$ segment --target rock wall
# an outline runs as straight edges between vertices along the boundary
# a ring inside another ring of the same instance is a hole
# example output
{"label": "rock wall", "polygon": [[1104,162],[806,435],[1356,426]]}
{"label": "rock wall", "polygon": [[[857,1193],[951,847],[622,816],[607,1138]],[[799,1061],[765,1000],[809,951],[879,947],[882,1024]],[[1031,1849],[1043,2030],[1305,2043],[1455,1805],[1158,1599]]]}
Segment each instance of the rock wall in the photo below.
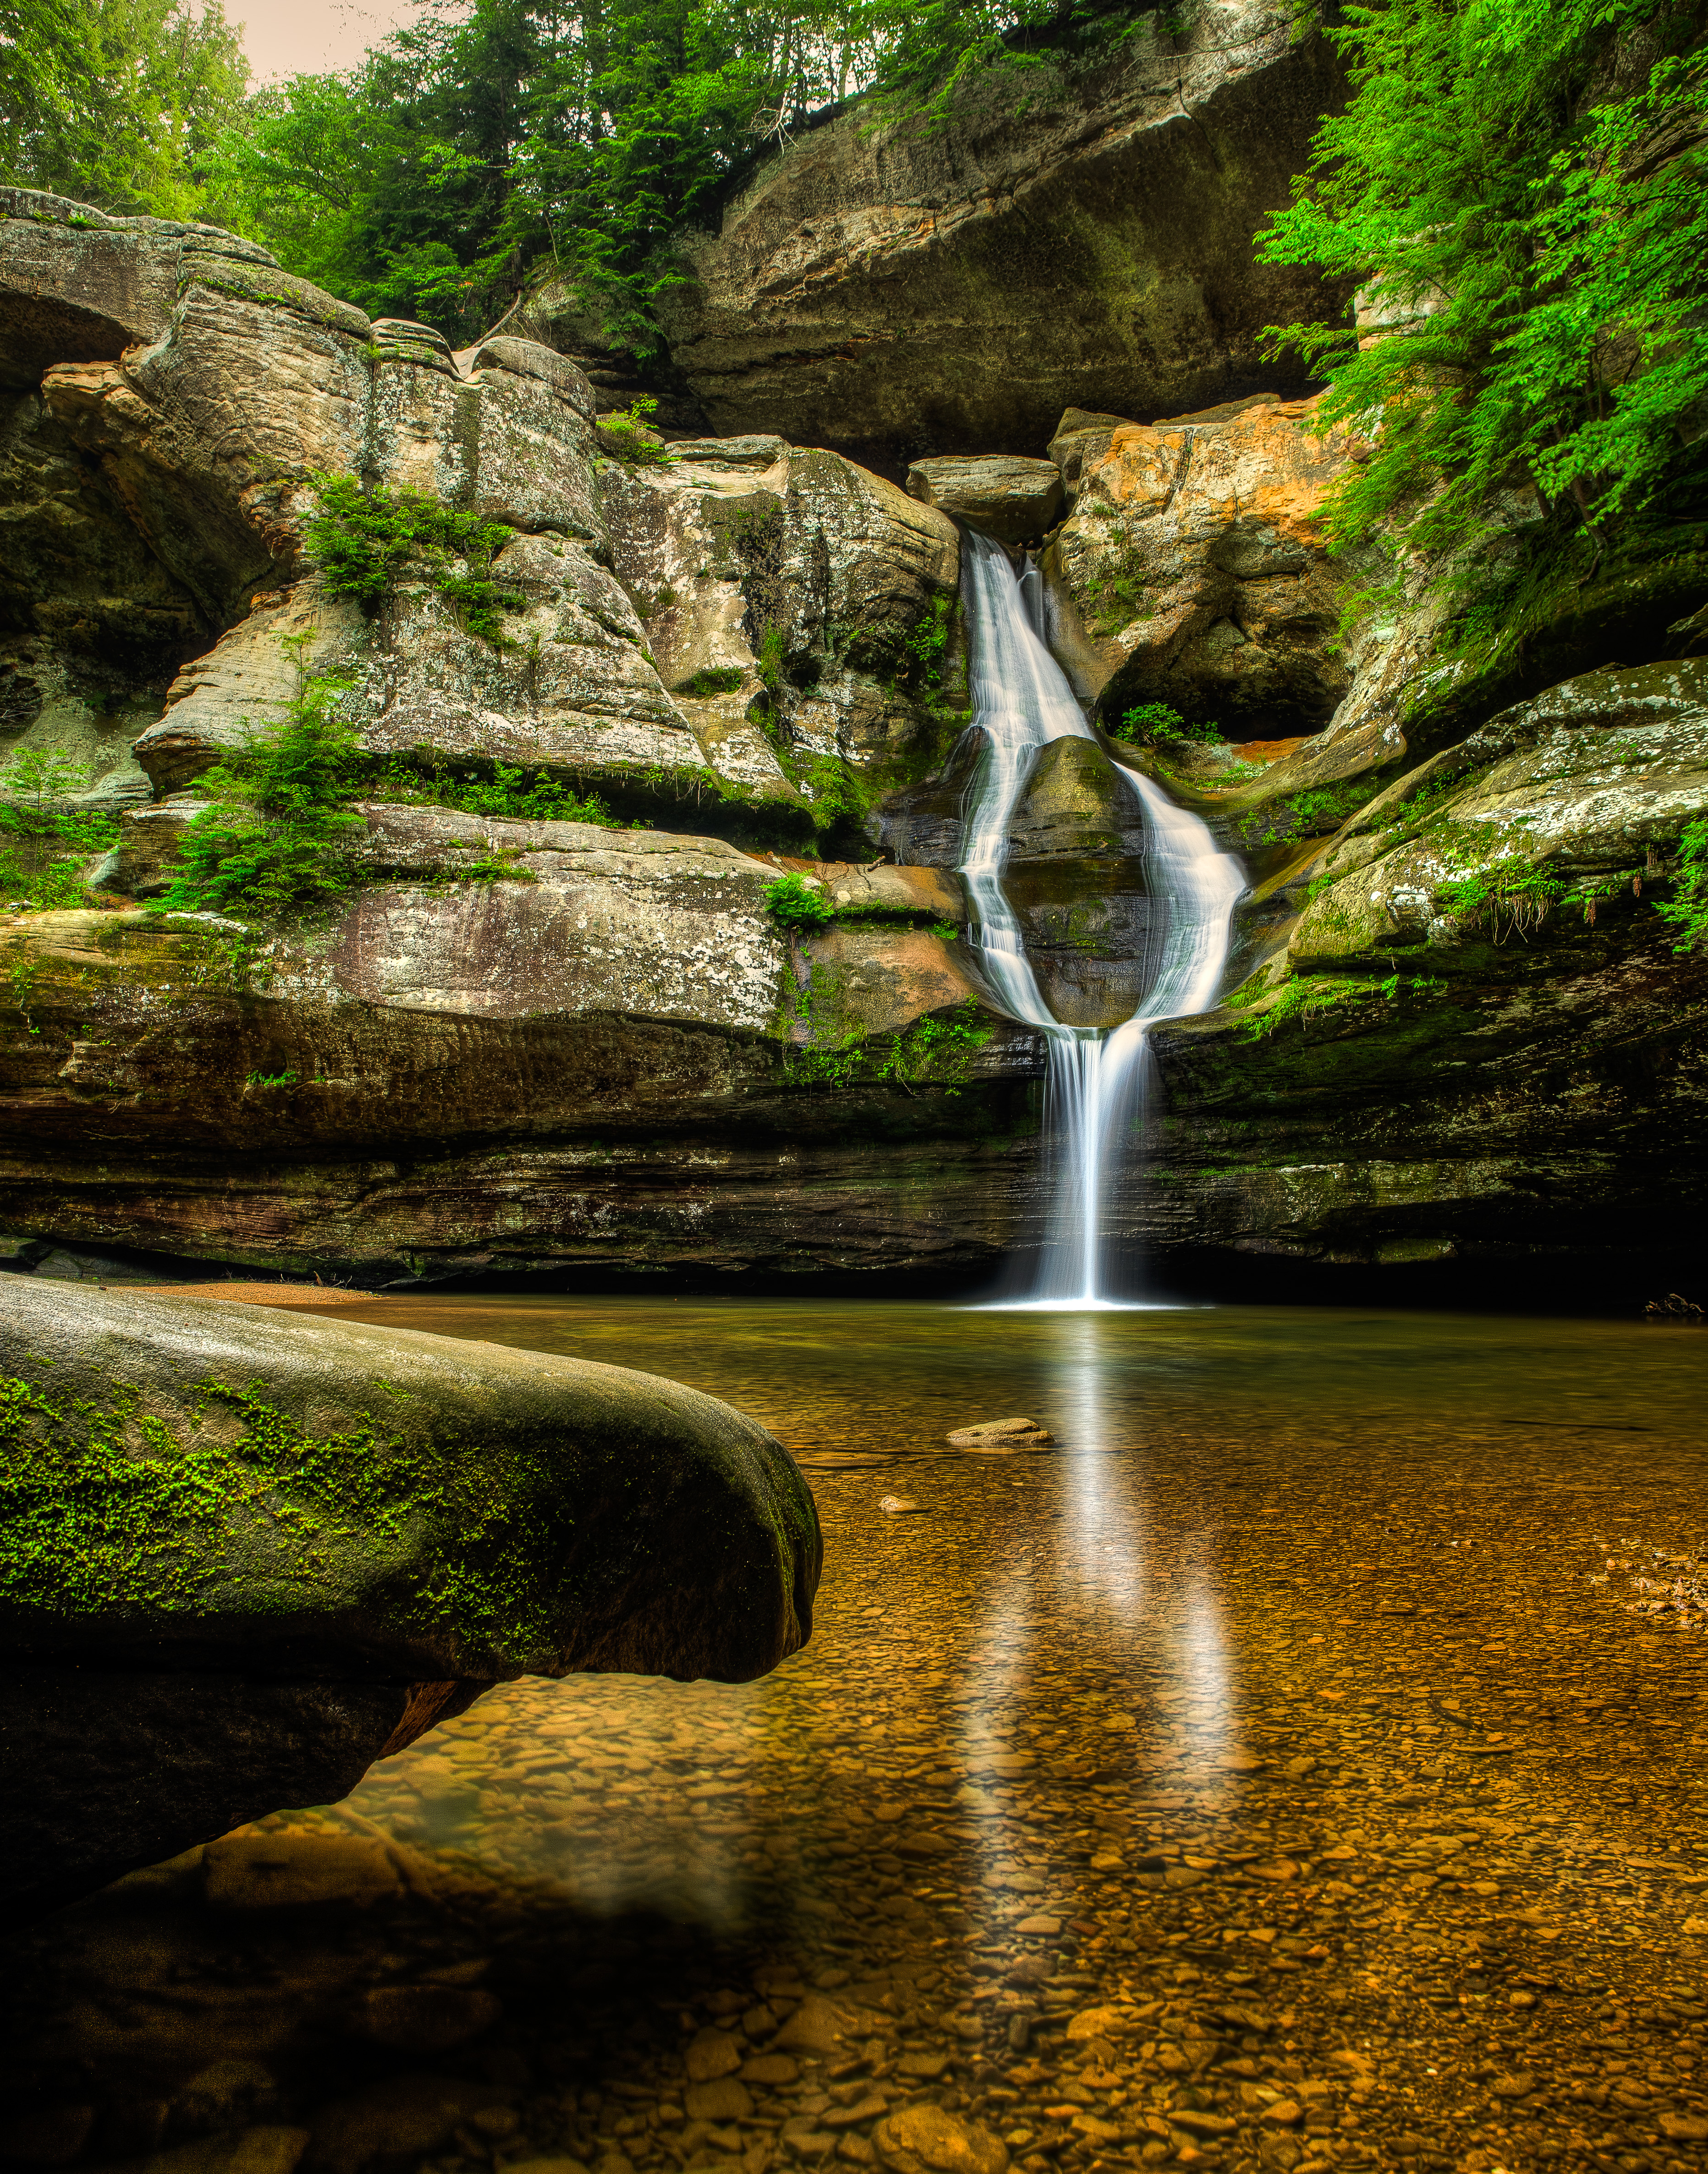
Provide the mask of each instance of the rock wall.
{"label": "rock wall", "polygon": [[[1106,723],[1148,702],[1221,720],[1234,745],[1104,733],[1048,749],[1016,809],[1008,880],[1044,985],[1063,1019],[1102,1025],[1132,1011],[1155,936],[1143,830],[1122,765],[1156,776],[1246,856],[1251,878],[1224,1009],[1156,1031],[1164,1090],[1151,1175],[1115,1203],[1132,1243],[1180,1263],[1309,1264],[1594,1256],[1637,1262],[1657,1213],[1700,1185],[1702,969],[1662,921],[1684,828],[1708,809],[1708,716],[1696,663],[1582,675],[1527,707],[1490,698],[1500,675],[1443,653],[1440,605],[1424,592],[1336,643],[1343,577],[1323,553],[1321,495],[1359,446],[1313,435],[1311,405],[1266,392],[1149,425],[1088,404],[1062,416],[1046,464],[999,454],[921,461],[909,494],[841,455],[767,432],[636,444],[555,351],[505,333],[455,357],[424,327],[369,323],[225,236],[10,197],[0,297],[38,346],[11,414],[8,663],[30,738],[62,732],[76,700],[120,750],[101,792],[129,808],[119,848],[89,874],[102,910],[0,915],[0,1244],[42,1274],[131,1250],[397,1283],[440,1276],[797,1274],[981,1279],[1040,1229],[1040,1044],[983,1004],[954,874],[978,740],[966,733],[954,511],[1031,537],[1046,520],[1051,640]],[[336,913],[289,929],[154,914],[204,768],[291,699],[300,665],[342,675],[365,747],[405,785],[428,769],[537,768],[609,797],[619,825],[493,820],[376,790],[364,803],[356,886]],[[493,571],[511,593],[497,641],[473,631],[430,569],[407,570],[375,611],[324,594],[302,551],[314,473],[338,464],[510,527]],[[836,917],[807,934],[778,927],[764,894],[786,868],[818,887]],[[892,864],[784,855],[835,832]]]}
{"label": "rock wall", "polygon": [[[79,358],[50,360],[10,415],[10,508],[19,546],[8,612],[14,719],[64,739],[65,718],[41,714],[70,693],[135,714],[163,690],[163,712],[136,740],[136,757],[156,792],[179,791],[246,735],[281,717],[305,669],[347,677],[363,745],[376,755],[534,767],[674,813],[686,798],[793,809],[804,839],[818,784],[779,759],[792,745],[856,766],[934,744],[935,721],[906,690],[912,630],[955,595],[958,544],[953,523],[836,456],[765,442],[757,456],[713,443],[647,469],[600,449],[592,387],[576,366],[540,344],[500,335],[456,356],[427,328],[367,317],[286,273],[238,238],[146,219],[117,222],[57,199],[11,191],[0,208],[0,305],[32,328],[19,347],[39,363],[63,334]],[[420,494],[513,532],[489,571],[512,599],[495,639],[473,631],[455,597],[418,565],[402,573],[376,611],[324,593],[304,554],[318,473]],[[786,650],[792,686],[763,687],[757,657],[768,635]],[[725,684],[709,704],[696,681],[708,673]]]}
{"label": "rock wall", "polygon": [[[1327,43],[1270,0],[1218,0],[1176,35],[1159,14],[1138,25],[1111,57],[999,70],[959,96],[947,127],[918,118],[885,127],[859,106],[793,143],[727,206],[716,231],[683,239],[686,284],[666,290],[662,306],[673,364],[717,431],[773,430],[881,463],[959,451],[1040,454],[1064,407],[1104,408],[1140,418],[1183,412],[1271,382],[1257,344],[1261,327],[1316,313],[1322,290],[1298,272],[1253,266],[1251,237],[1305,165],[1311,137],[1342,93],[1338,65]],[[559,301],[539,300],[542,328]]]}

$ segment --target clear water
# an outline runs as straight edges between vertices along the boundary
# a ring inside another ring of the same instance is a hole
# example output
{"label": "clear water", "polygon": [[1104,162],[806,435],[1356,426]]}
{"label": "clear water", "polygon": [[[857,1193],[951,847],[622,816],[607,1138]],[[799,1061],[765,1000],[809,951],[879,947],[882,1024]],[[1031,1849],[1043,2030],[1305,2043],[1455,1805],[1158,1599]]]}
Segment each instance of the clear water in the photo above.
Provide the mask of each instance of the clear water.
{"label": "clear water", "polygon": [[[6,1951],[8,2106],[76,2169],[156,2158],[155,2174],[471,2174],[548,2161],[617,2174],[875,2166],[927,2106],[987,2166],[1060,2174],[1159,2166],[1238,2169],[1695,2169],[1708,2127],[1708,1798],[1705,1798],[1703,1339],[1700,1332],[1604,1323],[1255,1309],[1016,1316],[913,1305],[410,1297],[341,1309],[343,1316],[662,1370],[744,1406],[797,1451],[819,1499],[827,1560],[813,1642],[767,1680],[743,1687],[612,1678],[508,1685],[370,1775],[346,1804],[282,1815],[61,1914]],[[1019,1413],[1051,1430],[1053,1448],[997,1458],[949,1451],[951,1428]]]}
{"label": "clear water", "polygon": [[1239,860],[1219,851],[1206,825],[1146,777],[1122,768],[1116,773],[1143,808],[1148,883],[1162,939],[1157,970],[1132,1017],[1114,1030],[1067,1027],[1055,1018],[1026,956],[1021,926],[1003,887],[1013,816],[1040,749],[1060,738],[1092,738],[1076,697],[1044,641],[1038,576],[1031,568],[1018,575],[1000,546],[970,533],[964,547],[964,592],[970,633],[973,720],[985,733],[988,748],[966,810],[966,852],[960,870],[970,904],[968,935],[991,994],[1003,1010],[1046,1036],[1046,1129],[1050,1161],[1048,1226],[1035,1272],[1019,1305],[1092,1309],[1122,1301],[1129,1269],[1109,1225],[1106,1191],[1123,1155],[1141,1151],[1154,1067],[1148,1033],[1156,1020],[1202,1013],[1216,1001],[1228,954],[1233,908],[1246,886]]}

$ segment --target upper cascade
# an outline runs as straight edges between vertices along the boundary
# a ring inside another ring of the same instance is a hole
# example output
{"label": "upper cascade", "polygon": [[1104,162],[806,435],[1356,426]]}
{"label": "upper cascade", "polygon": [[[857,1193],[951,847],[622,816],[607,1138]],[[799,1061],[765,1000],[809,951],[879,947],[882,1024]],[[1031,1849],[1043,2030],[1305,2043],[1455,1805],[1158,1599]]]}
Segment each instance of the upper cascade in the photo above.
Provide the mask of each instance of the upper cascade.
{"label": "upper cascade", "polygon": [[1041,992],[1003,883],[1015,809],[1040,751],[1055,741],[1092,738],[1072,689],[1044,639],[1040,581],[1030,560],[1018,576],[1001,546],[973,532],[964,551],[964,586],[971,638],[974,720],[986,744],[968,808],[961,871],[970,911],[967,938],[995,999],[1012,1015],[1044,1034],[1049,1058],[1045,1128],[1051,1196],[1044,1249],[1029,1294],[1033,1303],[1088,1306],[1107,1303],[1121,1278],[1105,1196],[1128,1155],[1142,1150],[1149,1026],[1159,1019],[1200,1014],[1214,1005],[1229,955],[1231,915],[1246,885],[1240,862],[1219,849],[1208,827],[1140,772],[1119,767],[1116,773],[1141,803],[1149,911],[1143,927],[1143,992],[1128,1017],[1113,1029],[1065,1025]]}

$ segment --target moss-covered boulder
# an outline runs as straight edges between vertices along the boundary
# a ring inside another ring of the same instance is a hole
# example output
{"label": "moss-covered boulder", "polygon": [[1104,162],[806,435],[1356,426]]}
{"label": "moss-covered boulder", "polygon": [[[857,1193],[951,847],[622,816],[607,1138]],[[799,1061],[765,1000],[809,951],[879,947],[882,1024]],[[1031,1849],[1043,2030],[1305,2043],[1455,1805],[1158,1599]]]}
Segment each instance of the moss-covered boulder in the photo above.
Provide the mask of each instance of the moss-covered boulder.
{"label": "moss-covered boulder", "polygon": [[773,1668],[807,1640],[821,1554],[813,1497],[790,1457],[767,1432],[727,1405],[675,1383],[607,1366],[337,1321],[305,1321],[226,1303],[68,1289],[4,1279],[0,1293],[0,1681],[4,1683],[4,1858],[14,1891],[27,1903],[78,1892],[269,1810],[343,1795],[370,1764],[498,1679],[595,1670],[745,1681]]}
{"label": "moss-covered boulder", "polygon": [[1661,872],[1657,859],[1708,806],[1708,662],[1694,660],[1591,673],[1503,712],[1464,741],[1407,773],[1351,819],[1330,848],[1289,948],[1296,965],[1332,968],[1427,947],[1435,971],[1481,965],[1483,950],[1532,935],[1567,903],[1592,922],[1602,901],[1642,889]]}

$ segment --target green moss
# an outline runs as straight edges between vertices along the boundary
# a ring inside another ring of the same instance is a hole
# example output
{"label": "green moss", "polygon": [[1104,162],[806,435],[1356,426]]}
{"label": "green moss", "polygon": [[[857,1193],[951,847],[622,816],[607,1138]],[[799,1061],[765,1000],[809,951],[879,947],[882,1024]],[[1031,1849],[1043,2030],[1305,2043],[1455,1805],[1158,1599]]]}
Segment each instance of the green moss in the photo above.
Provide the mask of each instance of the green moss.
{"label": "green moss", "polygon": [[1677,652],[1667,628],[1679,614],[1699,607],[1708,587],[1708,524],[1698,518],[1655,516],[1631,522],[1603,553],[1595,538],[1551,520],[1521,538],[1497,566],[1473,565],[1460,577],[1455,616],[1439,653],[1449,669],[1426,674],[1409,703],[1403,724],[1414,758],[1449,746],[1495,711],[1617,656],[1630,662]]}
{"label": "green moss", "polygon": [[1087,630],[1094,641],[1109,638],[1137,619],[1154,616],[1154,608],[1145,603],[1149,564],[1144,550],[1131,542],[1124,530],[1112,526],[1107,534],[1104,549],[1083,576],[1084,614]]}
{"label": "green moss", "polygon": [[976,1054],[993,1039],[994,1030],[971,998],[947,1011],[922,1017],[897,1036],[873,1036],[854,1026],[831,1039],[824,1014],[837,1010],[843,976],[835,970],[810,960],[780,1025],[786,1037],[794,1028],[805,1027],[810,1038],[804,1044],[786,1041],[782,1065],[784,1077],[791,1082],[837,1090],[859,1085],[896,1084],[911,1093],[916,1084],[940,1087],[949,1097],[958,1095],[969,1077]]}
{"label": "green moss", "polygon": [[1241,1025],[1247,1040],[1266,1039],[1284,1024],[1349,1005],[1379,1001],[1397,1004],[1403,992],[1424,992],[1439,990],[1446,985],[1438,978],[1404,976],[1396,971],[1385,977],[1325,975],[1295,976],[1285,982],[1272,1000],[1262,987],[1238,990],[1224,1001],[1227,1008],[1252,1013]]}
{"label": "green moss", "polygon": [[121,1384],[105,1409],[15,1376],[0,1379],[0,1605],[28,1616],[191,1615],[206,1608],[230,1609],[232,1584],[241,1582],[244,1607],[259,1615],[349,1604],[354,1558],[370,1587],[376,1566],[396,1565],[402,1613],[423,1625],[444,1622],[469,1641],[536,1642],[549,1628],[554,1596],[540,1587],[538,1562],[573,1520],[517,1505],[553,1499],[527,1450],[502,1453],[523,1489],[494,1484],[494,1452],[475,1443],[417,1449],[364,1410],[347,1430],[316,1437],[267,1400],[263,1384],[196,1383],[190,1445]]}

